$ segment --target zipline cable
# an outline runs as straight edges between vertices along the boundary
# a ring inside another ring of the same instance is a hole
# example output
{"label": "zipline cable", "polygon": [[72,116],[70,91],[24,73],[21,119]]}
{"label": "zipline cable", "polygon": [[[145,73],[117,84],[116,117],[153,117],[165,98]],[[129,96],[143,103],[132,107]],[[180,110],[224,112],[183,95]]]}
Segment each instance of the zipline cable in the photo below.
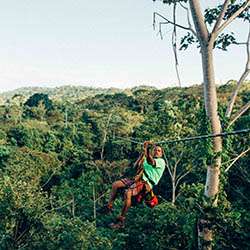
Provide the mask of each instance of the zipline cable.
{"label": "zipline cable", "polygon": [[215,134],[201,135],[192,137],[188,137],[179,139],[171,140],[161,141],[154,143],[157,144],[173,143],[185,141],[197,140],[210,138],[219,137],[223,137],[233,135],[242,134],[250,132],[250,129],[245,129],[241,130],[229,132],[226,132]]}
{"label": "zipline cable", "polygon": [[[225,132],[216,134],[198,135],[200,136],[189,137],[178,139],[173,139],[160,141],[153,143],[157,145],[164,144],[173,143],[189,141],[194,140],[198,140],[210,138],[217,137],[223,137],[233,135],[243,134],[248,133],[250,132],[250,128],[248,129],[246,129],[229,132]],[[143,145],[143,143],[137,140],[133,139],[126,138],[114,135],[116,136],[113,137],[124,141],[131,142],[137,144]]]}
{"label": "zipline cable", "polygon": [[115,138],[125,141],[130,142],[137,144],[143,145],[143,143],[137,140],[126,138],[114,135],[114,139]]}

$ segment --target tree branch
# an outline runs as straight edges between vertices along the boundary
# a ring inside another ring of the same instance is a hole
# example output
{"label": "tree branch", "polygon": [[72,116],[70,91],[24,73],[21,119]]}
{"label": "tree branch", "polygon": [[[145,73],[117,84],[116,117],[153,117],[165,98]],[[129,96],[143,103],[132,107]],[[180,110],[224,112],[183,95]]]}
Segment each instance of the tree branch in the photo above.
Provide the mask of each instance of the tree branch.
{"label": "tree branch", "polygon": [[166,157],[165,153],[164,152],[163,156],[166,163],[166,166],[169,173],[171,177],[171,181],[173,178],[173,176],[170,168],[169,163]]}
{"label": "tree branch", "polygon": [[249,148],[238,155],[233,161],[226,169],[225,172],[228,172],[229,170],[234,164],[237,160],[248,152],[250,151],[250,146]]}
{"label": "tree branch", "polygon": [[165,162],[168,163],[166,165],[169,173],[171,177],[171,181],[173,178],[173,172],[172,174],[170,166],[168,162],[169,161]]}
{"label": "tree branch", "polygon": [[178,178],[176,182],[176,187],[177,187],[181,179],[182,179],[191,172],[191,169],[189,170]]}
{"label": "tree branch", "polygon": [[44,188],[50,181],[56,172],[56,170],[54,170],[48,179],[41,187]]}
{"label": "tree branch", "polygon": [[95,186],[93,183],[93,213],[94,223],[96,227],[96,197],[95,190]]}
{"label": "tree branch", "polygon": [[230,84],[232,82],[236,80],[233,79],[228,80],[225,84],[226,85]]}
{"label": "tree branch", "polygon": [[250,108],[250,101],[244,105],[232,118],[232,119],[229,124],[228,127],[229,127],[239,118]]}
{"label": "tree branch", "polygon": [[162,25],[168,24],[168,22],[159,22],[159,30],[157,34],[157,35],[160,34],[161,40],[163,40],[162,27]]}
{"label": "tree branch", "polygon": [[101,152],[100,155],[102,161],[104,157],[104,150],[107,137],[109,126],[110,122],[113,112],[113,110],[112,110],[109,115],[107,120],[106,127],[105,127],[103,139],[102,144]]}
{"label": "tree branch", "polygon": [[180,2],[179,1],[180,6],[184,9],[186,10],[187,14],[187,20],[189,27],[190,31],[192,31],[192,32],[197,38],[197,35],[191,23],[190,16],[190,14],[189,9]]}
{"label": "tree branch", "polygon": [[189,28],[193,28],[192,27],[189,14],[189,9],[180,2],[181,3],[179,3],[182,8],[185,9],[186,13],[187,11],[187,19],[189,27]]}
{"label": "tree branch", "polygon": [[246,69],[243,73],[238,82],[236,88],[232,94],[226,111],[226,117],[228,117],[228,119],[231,115],[235,101],[236,101],[236,98],[240,88],[244,81],[247,77],[250,71],[250,69]]}
{"label": "tree branch", "polygon": [[72,199],[72,217],[75,218],[75,199],[73,194]]}
{"label": "tree branch", "polygon": [[[172,46],[174,54],[175,62],[175,68],[178,81],[179,85],[179,87],[181,87],[181,83],[179,71],[178,65],[179,65],[178,61],[177,50],[177,45],[176,47],[177,39],[177,32],[176,28],[175,24],[173,30],[172,35]],[[176,22],[176,2],[174,3],[173,12],[173,19],[174,25]]]}
{"label": "tree branch", "polygon": [[173,178],[175,182],[178,177],[176,177],[177,168],[179,163],[182,159],[183,153],[180,154],[182,155],[180,155],[178,160],[175,162],[173,172]]}
{"label": "tree branch", "polygon": [[63,205],[59,207],[52,208],[52,209],[44,211],[41,215],[42,216],[47,213],[50,212],[57,210],[59,210],[63,208],[68,206],[73,203],[73,200],[70,200],[70,201]]}
{"label": "tree branch", "polygon": [[216,33],[218,34],[222,32],[235,18],[239,15],[249,6],[250,2],[250,0],[246,0],[246,1],[233,15],[229,18],[218,28]]}
{"label": "tree branch", "polygon": [[225,15],[227,9],[230,2],[230,0],[225,0],[224,4],[223,5],[222,9],[213,28],[212,33],[212,34],[216,34],[220,25],[221,25],[221,23]]}
{"label": "tree branch", "polygon": [[30,229],[29,227],[25,229],[19,236],[16,240],[16,242],[20,241]]}
{"label": "tree branch", "polygon": [[108,190],[102,194],[98,197],[97,197],[95,201],[98,201],[99,200],[109,192],[111,190]]}
{"label": "tree branch", "polygon": [[191,31],[193,34],[193,30],[192,30],[188,27],[183,26],[179,24],[173,22],[168,19],[162,15],[157,12],[154,12],[153,15],[153,26],[155,27],[156,20],[156,16],[160,17],[161,18],[166,21],[166,24],[171,24],[177,27],[182,29]]}
{"label": "tree branch", "polygon": [[250,71],[250,66],[249,68],[250,62],[250,50],[249,46],[250,38],[250,28],[249,26],[248,39],[247,37],[247,42],[245,43],[247,52],[247,60],[246,64],[245,69],[238,82],[237,83],[236,89],[235,89],[230,98],[230,99],[226,112],[225,116],[229,118],[231,115],[236,98],[239,90],[244,81],[247,77]]}

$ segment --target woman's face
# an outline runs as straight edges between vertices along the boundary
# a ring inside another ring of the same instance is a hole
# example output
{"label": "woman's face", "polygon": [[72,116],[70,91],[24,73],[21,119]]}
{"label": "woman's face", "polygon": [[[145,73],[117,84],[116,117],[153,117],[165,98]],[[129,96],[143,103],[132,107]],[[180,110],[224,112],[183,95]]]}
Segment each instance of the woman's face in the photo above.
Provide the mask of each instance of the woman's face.
{"label": "woman's face", "polygon": [[154,149],[154,157],[158,158],[162,157],[163,154],[162,149],[161,147],[157,146],[155,146]]}

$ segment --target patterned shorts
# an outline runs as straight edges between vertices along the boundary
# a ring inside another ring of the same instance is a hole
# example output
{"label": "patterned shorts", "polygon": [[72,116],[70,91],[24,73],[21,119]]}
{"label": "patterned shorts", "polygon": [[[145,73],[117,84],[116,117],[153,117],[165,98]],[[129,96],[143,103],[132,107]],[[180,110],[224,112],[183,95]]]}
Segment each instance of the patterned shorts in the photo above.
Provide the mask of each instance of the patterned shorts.
{"label": "patterned shorts", "polygon": [[138,194],[144,189],[145,185],[145,181],[140,180],[136,182],[133,180],[128,178],[124,178],[120,180],[125,184],[126,188],[125,192],[129,190],[131,191],[132,195],[132,196],[136,196]]}

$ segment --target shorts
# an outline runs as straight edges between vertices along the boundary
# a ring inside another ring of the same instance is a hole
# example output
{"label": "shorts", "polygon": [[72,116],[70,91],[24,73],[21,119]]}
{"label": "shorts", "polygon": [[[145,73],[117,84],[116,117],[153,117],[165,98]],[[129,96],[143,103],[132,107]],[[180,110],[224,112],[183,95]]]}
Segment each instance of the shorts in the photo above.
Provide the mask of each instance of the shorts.
{"label": "shorts", "polygon": [[133,197],[134,196],[135,196],[139,194],[144,189],[146,182],[142,180],[140,180],[136,182],[133,180],[128,178],[124,178],[120,180],[125,184],[126,188],[125,186],[125,192],[129,190],[131,191]]}

